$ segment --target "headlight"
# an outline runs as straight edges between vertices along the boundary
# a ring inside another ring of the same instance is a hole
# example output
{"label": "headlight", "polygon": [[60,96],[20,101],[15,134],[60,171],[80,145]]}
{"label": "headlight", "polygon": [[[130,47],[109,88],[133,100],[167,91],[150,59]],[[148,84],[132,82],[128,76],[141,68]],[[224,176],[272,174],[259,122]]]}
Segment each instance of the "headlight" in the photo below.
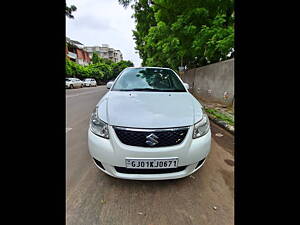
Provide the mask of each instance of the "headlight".
{"label": "headlight", "polygon": [[203,117],[199,122],[194,125],[193,138],[198,138],[208,133],[208,132],[210,128],[209,119],[206,113],[203,110]]}
{"label": "headlight", "polygon": [[91,130],[94,134],[104,138],[109,139],[109,135],[108,126],[106,123],[99,119],[98,114],[98,107],[96,107],[94,112],[92,114],[90,121],[90,128]]}

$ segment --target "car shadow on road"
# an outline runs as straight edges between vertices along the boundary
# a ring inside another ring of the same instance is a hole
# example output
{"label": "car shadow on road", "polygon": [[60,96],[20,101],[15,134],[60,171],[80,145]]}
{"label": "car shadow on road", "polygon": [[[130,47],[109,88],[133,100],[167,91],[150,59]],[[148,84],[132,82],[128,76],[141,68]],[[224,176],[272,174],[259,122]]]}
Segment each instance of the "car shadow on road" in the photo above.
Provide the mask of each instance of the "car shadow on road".
{"label": "car shadow on road", "polygon": [[202,182],[200,178],[203,171],[201,171],[202,167],[199,170],[192,175],[182,178],[177,179],[161,180],[131,180],[121,179],[109,176],[110,175],[103,174],[103,172],[99,171],[99,179],[100,179],[108,185],[117,189],[122,190],[126,189],[129,190],[133,190],[140,191],[140,190],[152,192],[157,191],[161,191],[165,189],[171,191],[175,186],[178,191],[181,187],[185,189],[186,189],[186,185],[187,183],[193,186],[195,183],[199,183],[197,185]]}
{"label": "car shadow on road", "polygon": [[145,185],[149,186],[153,185],[157,186],[158,185],[177,185],[182,182],[184,182],[185,179],[187,179],[187,177],[178,179],[166,180],[128,180],[116,178],[108,176],[107,176],[111,181],[112,182],[117,185],[135,186],[141,186]]}

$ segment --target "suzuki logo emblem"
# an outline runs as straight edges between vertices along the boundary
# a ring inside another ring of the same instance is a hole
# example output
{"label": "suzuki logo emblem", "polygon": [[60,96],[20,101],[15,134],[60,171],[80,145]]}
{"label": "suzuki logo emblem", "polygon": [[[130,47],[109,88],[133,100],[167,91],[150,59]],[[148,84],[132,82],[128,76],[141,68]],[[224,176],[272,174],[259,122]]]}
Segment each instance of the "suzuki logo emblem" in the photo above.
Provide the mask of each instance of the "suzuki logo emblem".
{"label": "suzuki logo emblem", "polygon": [[150,146],[154,146],[159,143],[157,139],[158,139],[160,138],[155,135],[156,134],[151,133],[150,135],[146,136],[146,144],[148,144]]}

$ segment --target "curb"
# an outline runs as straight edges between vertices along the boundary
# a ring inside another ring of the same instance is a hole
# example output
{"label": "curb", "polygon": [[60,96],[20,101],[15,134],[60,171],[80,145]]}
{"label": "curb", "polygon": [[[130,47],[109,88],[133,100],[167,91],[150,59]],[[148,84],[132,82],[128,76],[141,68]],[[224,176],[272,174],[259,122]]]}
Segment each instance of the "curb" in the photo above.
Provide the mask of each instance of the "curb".
{"label": "curb", "polygon": [[234,135],[234,127],[221,120],[217,119],[209,114],[208,112],[207,114],[210,120],[212,120],[215,124],[219,125],[219,126],[227,131],[233,135]]}

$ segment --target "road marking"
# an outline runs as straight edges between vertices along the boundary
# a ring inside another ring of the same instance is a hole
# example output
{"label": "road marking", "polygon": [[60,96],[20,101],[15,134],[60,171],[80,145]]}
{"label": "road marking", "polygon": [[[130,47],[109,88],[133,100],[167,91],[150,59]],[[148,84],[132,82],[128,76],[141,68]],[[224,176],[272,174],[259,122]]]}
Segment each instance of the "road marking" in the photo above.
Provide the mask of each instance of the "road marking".
{"label": "road marking", "polygon": [[66,133],[71,130],[73,129],[71,128],[66,128]]}
{"label": "road marking", "polygon": [[94,91],[79,93],[71,95],[66,95],[66,98],[74,97],[82,95],[90,94],[99,92],[99,90],[95,91]]}

